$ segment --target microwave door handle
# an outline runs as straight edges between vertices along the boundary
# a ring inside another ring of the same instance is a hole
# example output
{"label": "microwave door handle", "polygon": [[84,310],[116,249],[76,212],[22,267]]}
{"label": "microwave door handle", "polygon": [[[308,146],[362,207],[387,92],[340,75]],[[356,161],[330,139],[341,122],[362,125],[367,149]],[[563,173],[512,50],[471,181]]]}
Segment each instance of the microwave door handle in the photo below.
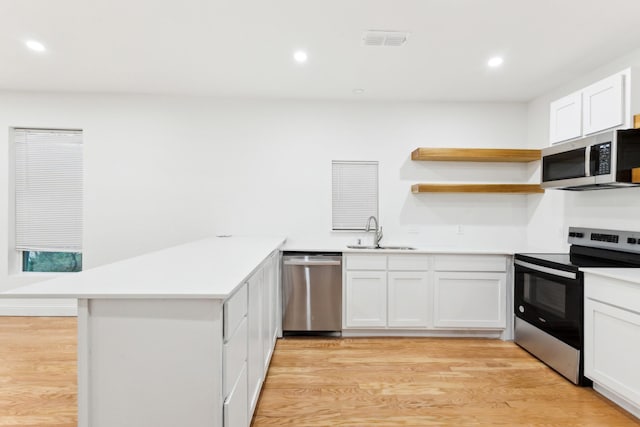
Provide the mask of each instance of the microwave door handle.
{"label": "microwave door handle", "polygon": [[591,169],[591,152],[593,147],[592,146],[588,146],[586,147],[585,148],[585,177],[587,177],[592,176]]}

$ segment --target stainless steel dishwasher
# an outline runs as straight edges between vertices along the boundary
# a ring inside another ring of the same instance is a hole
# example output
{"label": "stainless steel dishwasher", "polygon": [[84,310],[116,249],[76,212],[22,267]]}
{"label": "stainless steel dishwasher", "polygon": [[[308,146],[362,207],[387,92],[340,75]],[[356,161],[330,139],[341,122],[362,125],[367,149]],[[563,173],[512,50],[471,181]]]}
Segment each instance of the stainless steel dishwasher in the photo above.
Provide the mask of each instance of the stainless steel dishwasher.
{"label": "stainless steel dishwasher", "polygon": [[283,331],[284,333],[337,332],[342,330],[342,253],[319,253],[285,252],[283,256],[282,276],[283,296]]}

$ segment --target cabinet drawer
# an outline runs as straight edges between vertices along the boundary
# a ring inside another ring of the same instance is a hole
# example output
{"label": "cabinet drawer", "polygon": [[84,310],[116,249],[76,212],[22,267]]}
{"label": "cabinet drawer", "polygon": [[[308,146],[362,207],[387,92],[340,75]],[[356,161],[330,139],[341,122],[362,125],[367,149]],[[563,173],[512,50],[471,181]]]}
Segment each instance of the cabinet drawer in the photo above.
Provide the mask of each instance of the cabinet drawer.
{"label": "cabinet drawer", "polygon": [[249,424],[249,414],[247,380],[247,372],[246,361],[242,366],[241,372],[231,392],[225,401],[223,407],[223,411],[224,427],[247,427]]}
{"label": "cabinet drawer", "polygon": [[506,257],[503,255],[436,255],[434,261],[434,267],[435,271],[477,271],[506,272]]}
{"label": "cabinet drawer", "polygon": [[425,255],[388,255],[388,269],[394,271],[427,271],[429,268],[429,257]]}
{"label": "cabinet drawer", "polygon": [[243,317],[240,324],[235,333],[224,346],[223,353],[223,395],[226,396],[230,393],[242,369],[246,362],[247,356],[247,318]]}
{"label": "cabinet drawer", "polygon": [[346,260],[346,268],[349,270],[387,270],[387,256],[383,255],[366,255],[347,255]]}
{"label": "cabinet drawer", "polygon": [[243,317],[245,317],[247,313],[247,286],[245,282],[232,297],[224,303],[224,330],[223,334],[226,342],[231,337],[241,321]]}
{"label": "cabinet drawer", "polygon": [[604,277],[585,272],[584,275],[584,294],[586,299],[591,299],[615,306],[640,314],[640,285],[631,282]]}

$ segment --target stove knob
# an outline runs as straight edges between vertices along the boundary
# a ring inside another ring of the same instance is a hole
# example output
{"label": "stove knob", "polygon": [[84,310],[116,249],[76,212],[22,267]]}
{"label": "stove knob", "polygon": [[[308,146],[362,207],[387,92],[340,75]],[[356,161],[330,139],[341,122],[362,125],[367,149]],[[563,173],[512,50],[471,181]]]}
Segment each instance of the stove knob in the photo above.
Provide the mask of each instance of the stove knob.
{"label": "stove knob", "polygon": [[630,237],[627,239],[627,243],[630,244],[635,244],[637,243],[637,239],[635,238]]}
{"label": "stove knob", "polygon": [[579,233],[575,233],[577,238],[582,238],[584,237],[584,233],[578,232]]}
{"label": "stove knob", "polygon": [[574,232],[569,232],[569,237],[576,237],[576,233]]}
{"label": "stove knob", "polygon": [[524,306],[520,305],[518,308],[518,310],[521,312],[519,313],[524,313],[525,309],[524,310]]}

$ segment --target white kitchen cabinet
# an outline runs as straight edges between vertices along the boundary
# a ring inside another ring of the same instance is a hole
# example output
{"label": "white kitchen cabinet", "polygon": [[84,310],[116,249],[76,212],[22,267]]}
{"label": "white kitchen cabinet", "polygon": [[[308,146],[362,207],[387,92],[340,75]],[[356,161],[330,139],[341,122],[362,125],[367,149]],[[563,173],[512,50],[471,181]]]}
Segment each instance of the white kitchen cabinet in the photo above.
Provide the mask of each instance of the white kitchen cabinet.
{"label": "white kitchen cabinet", "polygon": [[465,271],[476,272],[507,272],[507,258],[503,255],[485,255],[463,254],[443,254],[441,255],[435,255],[433,263],[435,271],[444,271],[461,272]]}
{"label": "white kitchen cabinet", "polygon": [[[284,243],[284,239],[231,237],[206,239],[115,263],[95,274],[88,270],[60,280],[55,279],[42,288],[24,287],[21,295],[37,295],[52,298],[72,294],[78,301],[78,427],[120,426],[135,427],[142,425],[158,427],[249,427],[253,412],[249,399],[248,364],[249,323],[251,327],[252,351],[265,352],[261,342],[255,346],[256,325],[261,323],[260,285],[262,270],[270,255]],[[258,359],[256,376],[262,377],[263,363]],[[122,285],[114,290],[112,282]],[[252,390],[252,396],[258,395],[259,390]]]}
{"label": "white kitchen cabinet", "polygon": [[223,410],[224,427],[240,427],[249,426],[249,413],[247,394],[248,390],[247,389],[247,367],[245,362],[234,386],[230,393],[224,401]]}
{"label": "white kitchen cabinet", "polygon": [[637,363],[640,358],[640,284],[592,275],[585,272],[585,352],[584,356],[585,376],[593,380],[595,389],[636,415],[640,417],[640,371],[637,367]]}
{"label": "white kitchen cabinet", "polygon": [[625,128],[631,127],[632,108],[631,103],[631,69],[627,69],[601,80],[567,96],[550,103],[550,140],[552,144],[597,133],[603,131],[620,127]]}
{"label": "white kitchen cabinet", "polygon": [[263,276],[264,280],[263,288],[262,309],[262,318],[263,356],[264,372],[268,369],[277,332],[275,320],[277,308],[277,292],[275,278],[276,265],[275,267],[276,258],[272,254],[264,264],[264,272]]}
{"label": "white kitchen cabinet", "polygon": [[435,272],[434,277],[434,326],[440,328],[463,328],[480,329],[484,328],[497,329],[506,328],[506,274],[497,272]]}
{"label": "white kitchen cabinet", "polygon": [[507,303],[509,296],[507,290],[508,256],[495,254],[395,254],[345,254],[344,330],[365,329],[393,334],[404,330],[421,331],[441,335],[457,331],[477,330],[490,335],[507,328]]}
{"label": "white kitchen cabinet", "polygon": [[249,410],[253,411],[257,402],[263,378],[264,369],[263,316],[263,271],[261,267],[248,279],[248,311],[247,318],[248,322],[247,361],[247,367]]}
{"label": "white kitchen cabinet", "polygon": [[554,143],[580,137],[582,134],[582,92],[576,92],[555,101],[550,104],[550,142]]}
{"label": "white kitchen cabinet", "polygon": [[620,126],[625,123],[624,110],[624,74],[616,74],[587,87],[583,91],[582,99],[583,111],[583,133],[587,135],[608,129]]}
{"label": "white kitchen cabinet", "polygon": [[387,255],[382,255],[370,254],[354,255],[350,254],[350,255],[346,257],[345,263],[346,269],[351,270],[387,270]]}
{"label": "white kitchen cabinet", "polygon": [[390,327],[405,328],[427,327],[429,319],[428,272],[406,272],[390,271],[388,274],[388,321],[387,325]]}
{"label": "white kitchen cabinet", "polygon": [[346,275],[345,324],[346,327],[370,328],[373,327],[385,327],[387,323],[387,275],[386,271],[347,271]]}
{"label": "white kitchen cabinet", "polygon": [[[240,374],[243,369],[246,371],[247,351],[247,318],[245,316],[232,337],[224,343],[223,350],[223,394],[226,398],[230,393]],[[245,383],[246,381],[246,372],[245,373]]]}

